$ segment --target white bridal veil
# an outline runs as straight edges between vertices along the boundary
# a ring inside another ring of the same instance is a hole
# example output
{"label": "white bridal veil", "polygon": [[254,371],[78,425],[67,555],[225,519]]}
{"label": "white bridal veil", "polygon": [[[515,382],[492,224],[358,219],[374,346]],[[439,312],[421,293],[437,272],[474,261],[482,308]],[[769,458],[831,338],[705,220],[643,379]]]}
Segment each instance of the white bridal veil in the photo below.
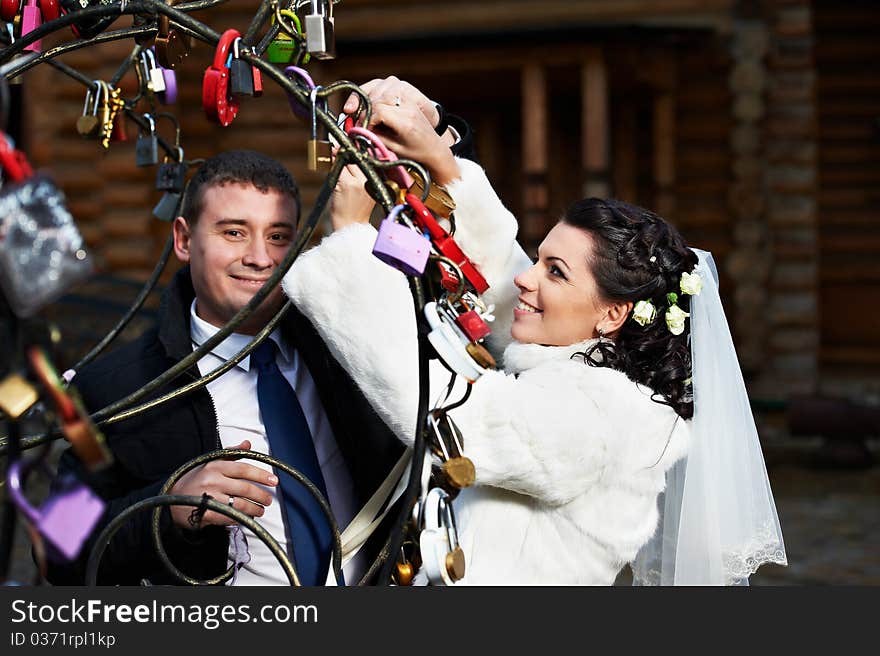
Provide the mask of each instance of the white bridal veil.
{"label": "white bridal veil", "polygon": [[748,577],[763,563],[787,564],[783,539],[756,429],[741,371],[718,291],[718,273],[710,252],[694,249],[699,259],[698,268],[703,284],[701,294],[691,297],[691,347],[694,405],[691,442],[687,458],[680,461],[668,472],[666,489],[659,499],[660,519],[657,531],[632,564],[635,585],[727,585],[748,584]]}

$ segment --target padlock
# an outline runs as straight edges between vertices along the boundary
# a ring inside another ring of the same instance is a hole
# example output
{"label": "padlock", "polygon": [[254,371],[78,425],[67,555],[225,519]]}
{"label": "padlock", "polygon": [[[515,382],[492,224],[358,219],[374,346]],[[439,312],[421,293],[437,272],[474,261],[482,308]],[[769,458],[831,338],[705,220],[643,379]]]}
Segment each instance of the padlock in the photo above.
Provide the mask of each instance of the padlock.
{"label": "padlock", "polygon": [[126,129],[125,118],[125,114],[121,112],[117,114],[113,124],[113,130],[112,141],[117,142],[123,142],[128,141],[128,137]]}
{"label": "padlock", "polygon": [[136,165],[139,167],[151,166],[158,163],[158,137],[156,133],[156,122],[152,115],[147,113],[142,116],[149,122],[149,134],[140,133],[137,140],[135,149],[136,159]]}
{"label": "padlock", "polygon": [[[285,75],[292,80],[294,75],[305,84],[309,92],[316,86],[310,75],[306,70],[296,66],[289,66],[284,69]],[[310,105],[307,107],[300,104],[296,97],[292,94],[288,94],[288,102],[291,109],[297,117],[307,122],[311,121],[311,109]]]}
{"label": "padlock", "polygon": [[33,507],[27,500],[23,492],[23,480],[30,466],[18,460],[9,467],[7,476],[10,497],[17,507],[27,519],[66,560],[74,560],[105,510],[105,503],[84,484],[72,476],[59,478],[55,484],[55,489],[39,509]]}
{"label": "padlock", "polygon": [[[75,22],[71,25],[71,29],[76,36],[83,39],[90,39],[101,33],[117,19],[118,15],[111,15],[98,18],[82,19]],[[120,0],[60,0],[61,9],[66,13],[75,13],[84,9],[101,6],[108,6],[112,4],[118,4]]]}
{"label": "padlock", "polygon": [[406,202],[414,209],[414,220],[420,229],[427,230],[434,246],[441,254],[454,262],[460,269],[467,280],[480,295],[490,287],[485,279],[471,262],[448,232],[441,226],[422,202],[420,198],[411,193],[406,193]]}
{"label": "padlock", "polygon": [[442,461],[440,478],[450,495],[474,484],[476,472],[473,463],[463,452],[463,442],[460,431],[450,416],[441,408],[428,413],[427,419],[433,440]]}
{"label": "padlock", "polygon": [[[317,94],[322,87],[317,86],[310,92],[311,126],[311,133],[307,145],[307,163],[309,171],[318,171],[326,173],[330,168],[332,161],[332,147],[329,139],[318,137],[319,133],[323,136],[327,133],[322,123],[319,128],[317,117],[317,107],[318,101]],[[322,109],[326,112],[326,100],[322,100]]]}
{"label": "padlock", "polygon": [[475,310],[470,310],[461,314],[456,317],[456,323],[471,342],[478,342],[491,333],[491,329]]}
{"label": "padlock", "polygon": [[11,373],[0,382],[0,408],[9,418],[16,420],[25,414],[37,401],[39,397],[37,389],[18,373]]}
{"label": "padlock", "polygon": [[497,364],[495,360],[486,348],[481,344],[471,342],[465,345],[466,351],[477,364],[484,369],[497,369]]}
{"label": "padlock", "polygon": [[63,192],[44,174],[35,175],[24,154],[14,148],[10,139],[0,130],[0,167],[4,181],[0,191],[0,204],[3,208],[3,237],[0,244],[0,289],[12,311],[19,317],[29,317],[60,296],[71,286],[81,281],[92,272],[92,265],[73,217],[66,206]]}
{"label": "padlock", "polygon": [[167,105],[176,103],[178,93],[176,75],[175,71],[160,66],[164,82],[165,90],[157,94],[160,103]]}
{"label": "padlock", "polygon": [[[37,3],[37,0],[27,0],[22,12],[21,35],[23,37],[41,26],[43,21],[41,10]],[[41,40],[37,40],[30,44],[23,49],[27,51],[37,52],[41,52]]]}
{"label": "padlock", "polygon": [[121,96],[121,90],[110,86],[107,82],[99,80],[98,83],[104,89],[103,98],[101,109],[102,124],[100,134],[101,145],[105,150],[109,147],[109,143],[114,133],[114,128],[116,117],[125,107],[125,103]]}
{"label": "padlock", "polygon": [[241,36],[237,30],[229,29],[222,34],[216,48],[212,65],[208,67],[204,73],[202,91],[202,105],[208,119],[225,127],[231,124],[237,115],[240,105],[237,97],[229,93],[229,69],[225,66],[234,41]]}
{"label": "padlock", "polygon": [[145,49],[140,54],[141,62],[148,91],[157,94],[161,93],[165,91],[165,78],[163,74],[163,70],[158,64],[156,60],[154,51],[151,49]]}
{"label": "padlock", "polygon": [[438,304],[432,301],[426,304],[423,311],[430,330],[428,334],[428,339],[437,354],[449,368],[465,378],[469,382],[475,382],[485,371],[468,353],[457,328],[453,328],[454,322],[450,325],[448,319],[438,311]]}
{"label": "padlock", "polygon": [[156,189],[162,191],[168,191],[181,193],[185,186],[187,169],[187,165],[184,160],[183,149],[178,147],[178,161],[169,161],[167,157],[163,163],[159,165],[157,172],[156,183]]}
{"label": "padlock", "polygon": [[430,242],[422,235],[397,221],[398,215],[405,209],[406,205],[397,205],[380,224],[377,237],[371,253],[384,262],[410,276],[418,276],[423,273],[430,253]]}
{"label": "padlock", "polygon": [[0,3],[0,14],[4,22],[11,23],[19,13],[21,0],[2,0]]}
{"label": "padlock", "polygon": [[252,66],[244,60],[240,58],[240,48],[241,38],[235,38],[233,45],[233,52],[227,62],[227,66],[229,70],[229,84],[230,92],[236,96],[254,96],[254,79]]}
{"label": "padlock", "polygon": [[166,191],[161,198],[152,211],[153,216],[161,221],[172,222],[179,214],[179,208],[181,200],[181,193],[170,191]]}
{"label": "padlock", "polygon": [[[444,219],[449,219],[456,206],[454,201],[447,191],[442,187],[434,183],[429,186],[427,198],[424,201],[425,206],[438,217]],[[409,188],[409,192],[421,198],[424,191],[424,181],[417,171],[414,170],[411,175],[413,179],[413,185]]]}
{"label": "padlock", "polygon": [[431,585],[451,585],[464,578],[466,572],[464,553],[459,544],[458,534],[451,501],[447,492],[441,488],[431,488],[422,503],[421,513],[423,529],[418,536],[423,568]]}
{"label": "padlock", "polygon": [[290,9],[280,9],[280,5],[277,5],[273,22],[278,22],[281,28],[275,38],[269,45],[267,51],[268,60],[272,63],[283,64],[299,63],[300,59],[302,64],[309,63],[310,55],[306,52],[305,43],[305,37],[299,17]]}
{"label": "padlock", "polygon": [[[164,68],[174,70],[188,55],[193,46],[193,38],[189,35],[172,26],[170,19],[166,15],[159,13],[157,23],[157,31],[155,40],[156,56],[158,63]],[[180,0],[166,0],[166,4],[173,7]]]}
{"label": "padlock", "polygon": [[303,23],[306,35],[306,48],[309,54],[317,59],[326,60],[335,58],[335,33],[332,9],[333,4],[332,0],[310,0],[309,7],[309,12],[305,15]]}
{"label": "padlock", "polygon": [[61,14],[61,9],[58,0],[39,0],[40,11],[41,11],[43,22],[48,22],[59,18]]}
{"label": "padlock", "polygon": [[97,136],[100,126],[100,120],[98,116],[99,104],[99,96],[103,91],[101,86],[94,82],[93,87],[89,87],[87,91],[82,114],[76,121],[76,128],[78,133],[85,138],[93,138]]}

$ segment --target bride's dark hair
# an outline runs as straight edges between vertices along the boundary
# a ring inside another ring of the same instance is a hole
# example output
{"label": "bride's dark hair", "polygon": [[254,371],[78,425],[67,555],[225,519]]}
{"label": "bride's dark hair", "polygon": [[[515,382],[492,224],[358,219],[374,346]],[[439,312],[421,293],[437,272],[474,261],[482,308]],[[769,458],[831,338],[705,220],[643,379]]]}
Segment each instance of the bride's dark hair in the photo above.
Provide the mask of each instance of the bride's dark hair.
{"label": "bride's dark hair", "polygon": [[684,332],[678,336],[670,333],[664,318],[668,307],[667,294],[673,292],[678,295],[677,305],[685,312],[690,312],[690,296],[681,293],[679,286],[682,272],[692,273],[698,257],[689,249],[680,233],[664,219],[651,211],[616,200],[589,198],[571,205],[562,220],[565,224],[587,231],[593,237],[594,247],[587,263],[596,281],[601,298],[610,301],[631,301],[650,300],[657,310],[657,316],[651,324],[642,326],[629,315],[614,340],[600,340],[583,354],[584,360],[592,366],[604,366],[623,372],[630,379],[651,389],[655,401],[671,406],[677,414],[686,419],[693,417],[690,346],[690,319],[686,320]]}

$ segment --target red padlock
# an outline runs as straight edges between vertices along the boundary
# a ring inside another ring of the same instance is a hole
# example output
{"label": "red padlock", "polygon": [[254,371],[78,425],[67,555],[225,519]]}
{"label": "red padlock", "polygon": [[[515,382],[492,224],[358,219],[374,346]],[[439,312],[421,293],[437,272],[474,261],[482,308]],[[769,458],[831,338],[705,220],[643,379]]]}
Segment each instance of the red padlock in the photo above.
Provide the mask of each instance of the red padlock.
{"label": "red padlock", "polygon": [[15,18],[18,14],[21,6],[21,0],[0,0],[0,14],[5,22],[13,22]]}
{"label": "red padlock", "polygon": [[208,119],[225,127],[231,124],[237,115],[240,105],[238,100],[229,93],[229,70],[226,65],[230,50],[235,40],[240,37],[240,33],[234,29],[228,29],[221,35],[215,53],[212,65],[206,69],[203,79],[202,100],[203,108]]}
{"label": "red padlock", "polygon": [[428,231],[431,240],[437,250],[444,256],[448,258],[458,265],[462,273],[478,294],[484,293],[490,286],[455,241],[439,223],[417,195],[410,193],[406,193],[405,201],[413,210],[413,219],[420,229]]}
{"label": "red padlock", "polygon": [[21,151],[14,148],[10,143],[4,133],[0,132],[0,169],[6,179],[12,182],[20,182],[33,176],[33,171],[29,163],[25,154]]}
{"label": "red padlock", "polygon": [[471,342],[477,342],[491,333],[491,329],[475,310],[471,310],[459,315],[455,318],[455,322]]}
{"label": "red padlock", "polygon": [[254,97],[259,97],[263,95],[263,87],[262,74],[260,69],[255,66],[252,66],[253,73],[254,87]]}
{"label": "red padlock", "polygon": [[44,22],[48,22],[59,18],[61,14],[60,6],[58,0],[39,0],[39,5]]}

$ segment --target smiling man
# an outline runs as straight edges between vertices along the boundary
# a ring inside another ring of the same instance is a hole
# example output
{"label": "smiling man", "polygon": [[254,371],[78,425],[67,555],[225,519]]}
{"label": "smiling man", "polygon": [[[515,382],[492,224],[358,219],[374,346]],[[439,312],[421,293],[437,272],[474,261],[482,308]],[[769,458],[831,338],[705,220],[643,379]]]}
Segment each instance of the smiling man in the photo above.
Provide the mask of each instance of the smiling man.
{"label": "smiling man", "polygon": [[[299,440],[314,466],[308,476],[326,495],[338,525],[343,529],[383,481],[403,450],[303,316],[292,307],[259,350],[205,387],[127,420],[106,426],[105,433],[116,461],[109,470],[88,473],[70,449],[62,455],[56,484],[70,473],[87,482],[107,503],[107,511],[76,562],[51,564],[47,578],[54,584],[83,584],[87,557],[99,530],[129,506],[158,493],[170,474],[187,461],[218,448],[240,448],[274,454],[305,473],[309,467],[282,455],[273,425],[282,427],[282,440]],[[164,291],[156,328],[81,369],[71,381],[93,412],[140,388],[191,353],[245,306],[283,260],[294,240],[300,208],[298,188],[289,172],[277,161],[253,151],[228,151],[207,160],[191,180],[181,214],[173,223],[174,251],[184,266]],[[170,493],[200,496],[204,493],[257,519],[289,553],[304,584],[323,585],[329,567],[329,529],[307,523],[324,521],[295,506],[304,503],[267,465],[251,460],[215,460],[193,469],[178,480]],[[192,508],[180,506],[161,511],[161,536],[170,560],[184,573],[196,579],[214,578],[236,563],[235,585],[288,584],[278,561],[260,540],[219,513],[207,512],[197,526],[190,523]],[[130,518],[105,551],[98,574],[98,584],[181,583],[164,568],[152,545],[149,511]],[[281,308],[284,299],[280,284],[234,332],[178,381],[153,393],[152,399],[217,368],[247,344]],[[356,583],[379,546],[379,534],[343,570],[347,583]],[[261,379],[266,370],[282,388],[273,408]],[[284,412],[298,406],[298,424]],[[304,535],[314,535],[303,547],[300,541]]]}

